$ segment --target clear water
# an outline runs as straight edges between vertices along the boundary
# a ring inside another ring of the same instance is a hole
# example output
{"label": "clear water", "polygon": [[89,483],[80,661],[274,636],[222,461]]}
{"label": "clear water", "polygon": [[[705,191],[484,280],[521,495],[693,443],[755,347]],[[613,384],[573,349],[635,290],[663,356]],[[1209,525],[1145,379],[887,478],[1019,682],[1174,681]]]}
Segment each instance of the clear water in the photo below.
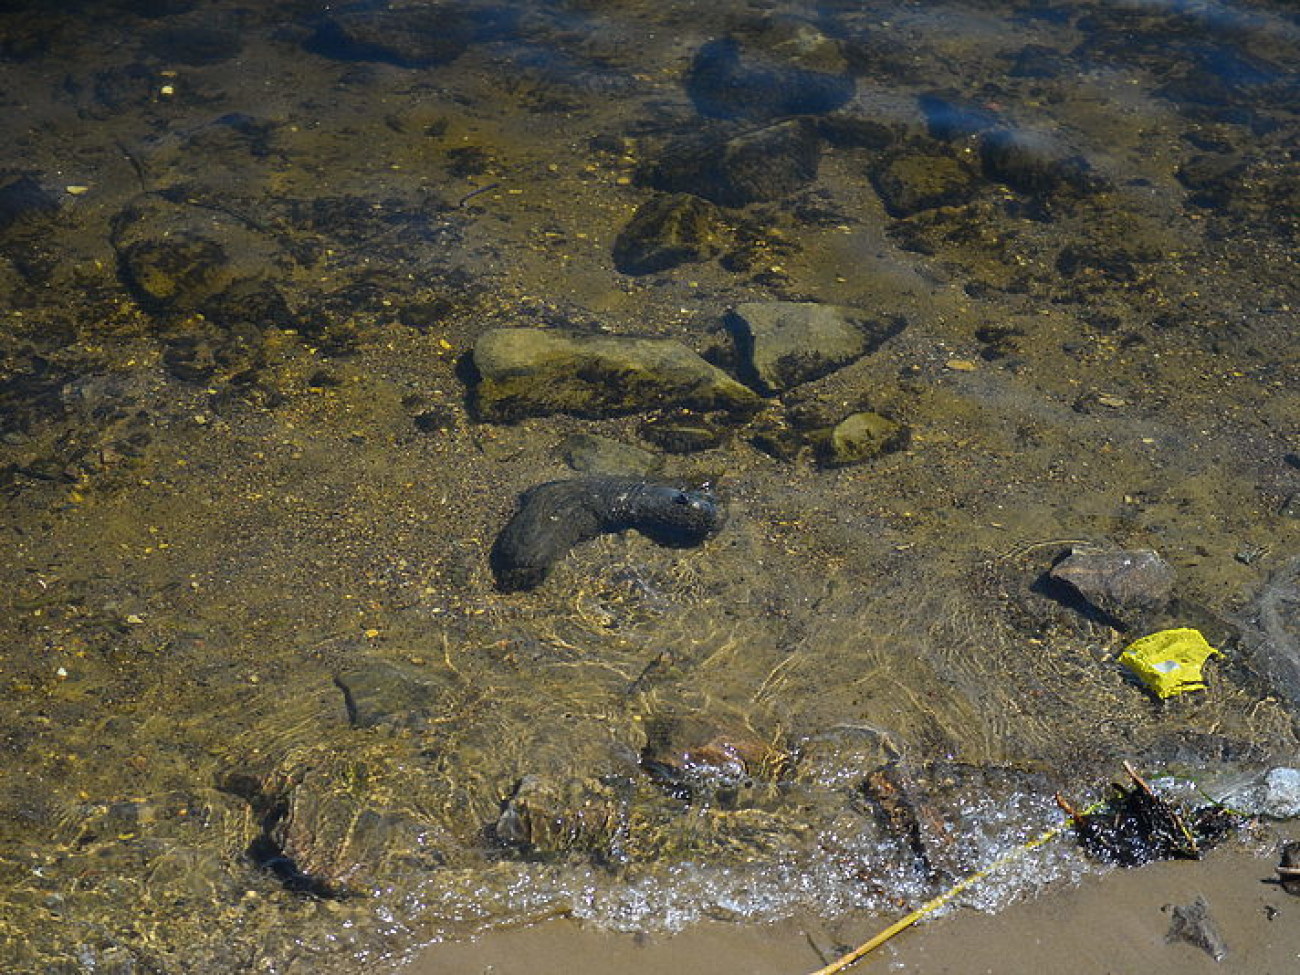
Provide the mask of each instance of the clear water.
{"label": "clear water", "polygon": [[[1294,755],[1300,410],[1296,347],[1300,25],[1289,3],[1006,2],[765,4],[529,4],[123,3],[0,3],[0,299],[0,479],[5,495],[0,665],[0,958],[6,971],[350,971],[395,965],[425,942],[560,913],[619,930],[675,930],[699,920],[912,908],[1060,822],[1052,792],[1088,800],[1130,760],[1151,773],[1229,782]],[[724,314],[738,304],[779,299],[856,307],[899,331],[867,356],[773,397],[755,417],[729,418],[664,404],[598,418],[560,414],[486,423],[472,408],[466,359],[489,327],[529,327],[673,339],[734,371]],[[663,549],[633,531],[577,545],[536,592],[497,592],[487,552],[525,488],[576,472],[571,438],[594,435],[637,449],[667,477],[712,484],[728,513],[725,528],[699,548]],[[699,258],[639,274],[618,265],[615,242],[686,153],[679,139],[755,138],[791,129],[812,134],[815,174],[775,149],[740,181],[764,198],[740,203],[699,172],[671,188],[716,199]],[[1072,545],[1157,549],[1176,571],[1173,603],[1120,624],[1044,594],[1040,577]],[[637,767],[652,725],[672,717],[708,741],[767,750],[742,788],[673,797]],[[1207,692],[1155,702],[1114,661],[1140,630],[1196,624],[1227,651],[1207,668]],[[1009,862],[958,902],[986,911],[1088,867],[1066,836]],[[864,410],[905,425],[907,444],[850,467],[823,464],[815,431]],[[550,846],[519,850],[491,836],[503,808],[525,779],[557,791]],[[288,889],[256,844],[267,831],[293,847],[294,867],[352,895],[315,897]],[[731,85],[713,85],[701,59],[729,36],[742,57]],[[342,686],[368,688],[373,727],[352,722]],[[863,783],[883,767],[904,775],[896,799]]]}

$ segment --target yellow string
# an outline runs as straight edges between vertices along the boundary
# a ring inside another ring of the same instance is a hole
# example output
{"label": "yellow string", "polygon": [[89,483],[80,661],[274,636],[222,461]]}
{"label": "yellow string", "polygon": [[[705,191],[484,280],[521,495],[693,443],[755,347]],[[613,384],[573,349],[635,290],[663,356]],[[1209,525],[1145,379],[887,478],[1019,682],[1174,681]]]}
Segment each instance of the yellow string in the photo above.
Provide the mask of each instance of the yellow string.
{"label": "yellow string", "polygon": [[833,975],[845,969],[879,946],[948,902],[964,890],[1016,858],[1049,842],[1058,836],[1072,823],[1068,819],[1059,825],[1045,831],[1019,847],[1005,854],[983,869],[966,877],[951,888],[877,934],[868,941],[826,966],[816,971],[810,975]]}

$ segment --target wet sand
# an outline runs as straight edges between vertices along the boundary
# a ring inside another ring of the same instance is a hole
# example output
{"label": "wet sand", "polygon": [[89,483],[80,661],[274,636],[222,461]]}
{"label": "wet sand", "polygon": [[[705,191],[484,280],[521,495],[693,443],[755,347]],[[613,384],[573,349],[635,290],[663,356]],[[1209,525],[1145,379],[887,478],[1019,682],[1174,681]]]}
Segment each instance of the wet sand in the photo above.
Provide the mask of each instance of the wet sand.
{"label": "wet sand", "polygon": [[[960,907],[912,925],[846,971],[1034,975],[1061,966],[1078,975],[1142,971],[1146,975],[1192,975],[1203,972],[1279,975],[1300,970],[1300,900],[1271,882],[1280,844],[1300,836],[1300,825],[1290,822],[1260,829],[1209,854],[1200,862],[1164,862],[1137,869],[1088,873],[1078,884],[1063,882],[992,915]],[[718,972],[733,975],[786,975],[810,973],[889,926],[896,918],[859,916],[832,923],[796,919],[762,926],[711,922],[670,937],[643,937],[598,930],[564,919],[490,933],[478,939],[433,946],[406,970],[405,975],[584,975],[610,971],[654,975]],[[1201,896],[1228,951],[1219,962],[1195,944],[1169,939],[1173,905],[1187,906]]]}

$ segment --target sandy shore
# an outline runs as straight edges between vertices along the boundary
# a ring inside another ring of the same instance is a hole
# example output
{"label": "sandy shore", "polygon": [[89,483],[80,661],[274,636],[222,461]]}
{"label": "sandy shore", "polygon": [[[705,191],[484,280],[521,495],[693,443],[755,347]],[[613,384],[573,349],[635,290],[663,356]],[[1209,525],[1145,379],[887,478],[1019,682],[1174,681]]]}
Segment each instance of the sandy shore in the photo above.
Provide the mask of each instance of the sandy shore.
{"label": "sandy shore", "polygon": [[[1015,904],[994,915],[959,909],[909,928],[855,965],[850,971],[1029,975],[1064,968],[1074,975],[1141,972],[1145,975],[1193,975],[1204,972],[1280,975],[1300,971],[1300,902],[1271,881],[1280,843],[1300,837],[1300,823],[1290,822],[1260,829],[1196,862],[1170,862],[1085,876],[1078,884],[1058,884],[1033,900]],[[475,940],[432,946],[408,971],[408,975],[488,975],[578,975],[631,971],[641,975],[683,975],[706,972],[733,975],[789,975],[817,970],[840,949],[865,942],[895,919],[861,916],[830,924],[796,920],[767,925],[707,924],[671,937],[648,938],[597,931],[563,919],[486,935]],[[1172,905],[1189,905],[1200,896],[1207,902],[1211,919],[1229,951],[1220,962],[1192,943],[1169,939]]]}

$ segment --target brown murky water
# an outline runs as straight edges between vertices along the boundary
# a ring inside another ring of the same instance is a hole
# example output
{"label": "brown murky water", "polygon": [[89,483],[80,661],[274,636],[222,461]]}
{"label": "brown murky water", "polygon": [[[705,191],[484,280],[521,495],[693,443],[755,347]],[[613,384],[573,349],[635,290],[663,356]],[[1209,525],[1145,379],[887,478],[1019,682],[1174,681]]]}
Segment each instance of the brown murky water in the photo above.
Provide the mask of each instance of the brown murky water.
{"label": "brown murky water", "polygon": [[[914,906],[1060,820],[1052,792],[1092,799],[1124,761],[1206,788],[1296,759],[1300,389],[1296,347],[1300,23],[1287,3],[867,3],[742,7],[632,3],[267,5],[151,3],[0,4],[0,104],[9,138],[0,158],[0,469],[5,498],[0,670],[0,960],[11,971],[359,971],[399,964],[423,945],[563,915],[598,930],[660,936],[708,920],[831,924]],[[741,413],[648,397],[632,408],[487,421],[474,399],[474,343],[498,327],[671,339],[746,379],[725,316],[736,305],[775,300],[857,308],[890,336],[875,349],[795,380]],[[661,547],[633,531],[576,544],[534,591],[500,592],[488,551],[528,486],[595,470],[709,484],[727,513],[721,530],[696,548]],[[1172,597],[1134,614],[1092,611],[1042,582],[1056,558],[1084,546],[1157,550],[1175,571]],[[1197,625],[1220,647],[1202,692],[1155,701],[1115,661],[1130,639],[1166,625]],[[1070,843],[1052,845],[963,903],[985,909],[1091,869]],[[830,430],[853,413],[882,418],[903,434],[855,463],[835,463]],[[627,229],[652,201],[670,217],[644,240]]]}

